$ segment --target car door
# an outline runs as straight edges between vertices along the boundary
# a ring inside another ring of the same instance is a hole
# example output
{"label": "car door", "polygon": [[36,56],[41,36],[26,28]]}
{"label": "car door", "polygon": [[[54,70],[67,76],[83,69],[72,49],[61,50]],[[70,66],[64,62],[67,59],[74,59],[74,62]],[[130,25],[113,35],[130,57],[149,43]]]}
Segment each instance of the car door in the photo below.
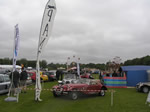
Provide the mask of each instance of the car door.
{"label": "car door", "polygon": [[87,94],[95,94],[97,92],[94,90],[97,90],[97,87],[95,82],[91,81],[90,82],[90,83],[87,88]]}
{"label": "car door", "polygon": [[8,75],[5,75],[3,76],[4,80],[4,89],[7,91],[9,89],[10,85],[10,79]]}
{"label": "car door", "polygon": [[5,86],[4,83],[4,79],[2,75],[0,77],[0,93],[4,90]]}

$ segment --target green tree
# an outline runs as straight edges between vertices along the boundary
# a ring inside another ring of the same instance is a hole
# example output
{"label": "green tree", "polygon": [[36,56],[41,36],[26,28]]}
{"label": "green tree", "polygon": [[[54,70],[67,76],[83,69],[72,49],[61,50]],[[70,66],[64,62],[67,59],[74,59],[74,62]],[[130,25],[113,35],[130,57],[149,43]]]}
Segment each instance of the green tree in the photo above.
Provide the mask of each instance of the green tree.
{"label": "green tree", "polygon": [[27,59],[24,58],[20,60],[20,64],[23,64],[25,68],[26,67],[28,66],[28,62]]}
{"label": "green tree", "polygon": [[3,64],[3,59],[0,59],[0,64]]}
{"label": "green tree", "polygon": [[34,60],[30,60],[26,62],[28,63],[27,66],[29,67],[36,68],[36,61]]}
{"label": "green tree", "polygon": [[43,68],[47,68],[47,64],[46,60],[42,60],[41,62],[40,60],[40,67]]}
{"label": "green tree", "polygon": [[5,64],[10,65],[11,63],[9,58],[4,58],[3,60],[3,64]]}
{"label": "green tree", "polygon": [[124,65],[150,65],[150,56],[148,55],[140,58],[135,58],[131,60],[128,60],[124,62]]}

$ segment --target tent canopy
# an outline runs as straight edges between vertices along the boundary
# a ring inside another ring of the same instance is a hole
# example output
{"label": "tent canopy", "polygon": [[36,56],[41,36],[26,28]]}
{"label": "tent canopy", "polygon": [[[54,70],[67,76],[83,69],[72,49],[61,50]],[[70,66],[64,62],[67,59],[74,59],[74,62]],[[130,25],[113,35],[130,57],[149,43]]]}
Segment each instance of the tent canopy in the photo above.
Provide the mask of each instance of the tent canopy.
{"label": "tent canopy", "polygon": [[145,70],[150,70],[150,66],[139,65],[137,66],[123,66],[121,67],[123,71],[135,71],[143,70],[147,71]]}

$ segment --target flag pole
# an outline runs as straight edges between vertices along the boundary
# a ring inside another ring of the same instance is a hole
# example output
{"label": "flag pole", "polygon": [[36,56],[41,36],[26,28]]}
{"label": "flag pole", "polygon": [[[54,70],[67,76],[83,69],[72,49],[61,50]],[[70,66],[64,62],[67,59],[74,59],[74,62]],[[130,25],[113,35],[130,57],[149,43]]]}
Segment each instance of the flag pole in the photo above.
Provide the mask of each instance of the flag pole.
{"label": "flag pole", "polygon": [[[8,102],[9,101],[14,101],[18,102],[19,100],[19,95],[20,91],[19,93],[19,88],[15,89],[17,88],[14,88],[14,92],[16,92],[17,94],[17,96],[15,97],[10,97],[11,93],[11,90],[13,86],[14,80],[13,82],[14,77],[13,79],[14,75],[14,73],[13,73],[16,69],[16,63],[18,54],[19,46],[19,37],[20,39],[19,32],[19,28],[17,23],[15,26],[14,35],[14,39],[13,54],[13,61],[12,59],[13,63],[12,61],[13,66],[12,64],[13,67],[12,72],[11,76],[12,74],[11,79],[11,81],[8,93],[8,97],[4,100]],[[16,91],[17,89],[17,92]]]}
{"label": "flag pole", "polygon": [[80,66],[79,62],[80,58],[78,58],[77,65],[77,73],[79,77],[80,78],[81,78],[80,73]]}
{"label": "flag pole", "polygon": [[39,61],[40,57],[39,52],[37,56],[36,69],[36,79],[35,92],[35,100],[38,101],[42,101],[42,99],[40,99],[40,95],[42,88],[41,89],[40,75],[40,68]]}

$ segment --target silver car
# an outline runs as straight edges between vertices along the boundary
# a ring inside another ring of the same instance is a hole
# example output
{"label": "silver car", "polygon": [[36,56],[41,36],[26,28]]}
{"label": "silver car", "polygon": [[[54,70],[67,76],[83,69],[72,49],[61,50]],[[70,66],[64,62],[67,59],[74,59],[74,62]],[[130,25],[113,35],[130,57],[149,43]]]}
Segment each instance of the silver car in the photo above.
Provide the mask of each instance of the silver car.
{"label": "silver car", "polygon": [[136,90],[140,92],[147,93],[150,91],[150,82],[141,82],[136,85]]}
{"label": "silver car", "polygon": [[0,94],[7,93],[9,91],[10,83],[10,79],[8,75],[0,74]]}

